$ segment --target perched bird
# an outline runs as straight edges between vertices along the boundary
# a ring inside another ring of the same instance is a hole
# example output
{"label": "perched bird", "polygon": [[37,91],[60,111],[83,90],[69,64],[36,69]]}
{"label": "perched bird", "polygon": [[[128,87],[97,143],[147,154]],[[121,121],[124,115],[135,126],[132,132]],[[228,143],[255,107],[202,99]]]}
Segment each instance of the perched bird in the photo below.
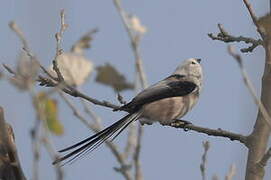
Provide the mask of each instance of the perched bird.
{"label": "perched bird", "polygon": [[137,120],[139,120],[141,124],[151,124],[154,122],[158,122],[163,125],[171,124],[171,123],[184,116],[196,103],[202,88],[202,79],[203,77],[202,68],[200,64],[201,59],[190,58],[182,62],[170,76],[159,82],[145,89],[132,99],[132,101],[113,111],[123,110],[128,112],[129,114],[110,126],[92,136],[81,141],[71,146],[61,150],[58,152],[72,151],[54,161],[53,164],[59,163],[65,160],[68,162],[72,161],[90,151],[96,148],[111,137],[113,139],[117,137],[128,125]]}

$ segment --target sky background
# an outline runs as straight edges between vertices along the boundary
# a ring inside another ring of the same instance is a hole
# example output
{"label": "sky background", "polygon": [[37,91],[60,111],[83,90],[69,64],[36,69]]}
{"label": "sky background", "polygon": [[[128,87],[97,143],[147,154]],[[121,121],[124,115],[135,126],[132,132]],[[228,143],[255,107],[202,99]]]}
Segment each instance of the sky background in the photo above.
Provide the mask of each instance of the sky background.
{"label": "sky background", "polygon": [[[195,107],[185,118],[195,124],[211,128],[220,128],[247,135],[252,130],[257,114],[257,108],[243,83],[237,63],[227,54],[227,45],[221,42],[211,40],[206,33],[217,32],[217,23],[222,23],[227,31],[235,35],[241,35],[259,38],[248,13],[241,0],[227,0],[222,1],[212,0],[198,1],[194,0],[186,1],[173,0],[169,1],[155,0],[123,0],[122,4],[125,9],[139,17],[148,30],[142,40],[140,47],[146,73],[150,84],[154,83],[169,75],[182,60],[191,57],[201,58],[204,71],[204,88],[199,102]],[[127,35],[112,1],[90,0],[46,0],[4,0],[1,4],[0,19],[1,35],[0,50],[0,62],[8,64],[12,66],[16,64],[21,45],[16,35],[9,30],[8,23],[14,19],[24,32],[32,50],[44,65],[48,67],[55,54],[55,42],[54,35],[59,29],[59,10],[65,8],[67,16],[66,21],[70,26],[64,34],[62,47],[66,51],[84,33],[97,26],[101,32],[96,34],[91,49],[86,52],[86,56],[93,61],[96,66],[109,62],[119,69],[129,80],[134,81],[134,57],[132,53]],[[237,167],[237,174],[234,179],[244,179],[247,151],[245,147],[236,141],[232,142],[226,139],[211,137],[193,132],[185,132],[176,129],[155,124],[144,128],[141,157],[144,176],[146,180],[159,179],[201,179],[199,167],[203,151],[202,142],[208,140],[212,144],[208,155],[207,174],[208,180],[216,173],[222,180],[233,162]],[[32,176],[32,153],[29,132],[35,120],[35,114],[28,94],[20,92],[7,82],[1,81],[0,105],[4,107],[6,120],[13,125],[17,146],[24,173],[29,180]],[[89,156],[71,165],[64,166],[65,179],[69,180],[78,179],[84,180],[91,179],[124,179],[111,168],[119,165],[108,149],[103,146]],[[92,134],[85,126],[74,117],[70,109],[62,102],[58,102],[60,111],[59,116],[65,127],[65,135],[60,137],[52,137],[57,150]],[[264,50],[258,46],[253,53],[243,54],[245,66],[259,94],[264,60]],[[102,100],[106,100],[117,103],[114,92],[108,87],[94,83],[93,77],[80,89],[90,96]],[[55,175],[50,159],[46,151],[42,149],[40,172],[41,179],[52,179]],[[93,106],[94,110],[104,119],[104,124],[108,125],[122,117],[125,113],[119,112],[114,113],[109,109],[103,107]],[[250,0],[258,16],[264,15],[268,12],[269,4],[268,0],[254,1]],[[271,167],[270,162],[266,169],[265,180],[271,180]],[[127,101],[134,96],[133,90],[122,94]],[[121,146],[125,140],[125,131],[115,142]],[[247,47],[243,44],[238,44],[235,48]],[[72,98],[75,103],[79,100]]]}

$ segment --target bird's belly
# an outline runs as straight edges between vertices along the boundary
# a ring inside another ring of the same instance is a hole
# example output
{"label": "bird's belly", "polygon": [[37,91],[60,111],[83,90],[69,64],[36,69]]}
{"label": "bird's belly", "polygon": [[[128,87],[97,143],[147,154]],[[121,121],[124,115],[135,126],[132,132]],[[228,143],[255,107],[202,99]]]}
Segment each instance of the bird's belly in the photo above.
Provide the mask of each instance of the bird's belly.
{"label": "bird's belly", "polygon": [[143,117],[140,121],[143,123],[151,124],[153,122],[157,121],[161,123],[162,124],[168,124],[174,121],[174,120],[183,116],[193,107],[196,102],[197,98],[192,95],[187,95],[189,96],[178,97],[174,97],[162,99],[145,105],[143,108],[143,112],[142,117]]}

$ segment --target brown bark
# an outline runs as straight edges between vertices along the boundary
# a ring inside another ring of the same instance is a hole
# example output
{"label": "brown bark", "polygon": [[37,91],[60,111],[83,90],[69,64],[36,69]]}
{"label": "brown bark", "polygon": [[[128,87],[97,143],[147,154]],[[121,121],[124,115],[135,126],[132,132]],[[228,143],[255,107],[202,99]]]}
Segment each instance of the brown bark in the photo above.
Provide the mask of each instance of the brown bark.
{"label": "brown bark", "polygon": [[2,107],[0,107],[0,179],[3,180],[23,180],[27,179],[25,178],[20,165],[14,140],[14,137],[12,128],[9,124],[5,123],[4,116],[4,112]]}
{"label": "brown bark", "polygon": [[[248,141],[248,146],[249,150],[247,162],[246,179],[247,180],[262,180],[264,176],[265,172],[264,171],[264,167],[259,164],[267,148],[267,145],[271,130],[269,126],[268,126],[261,113],[259,111],[257,118],[252,134],[249,136]],[[262,102],[269,114],[271,114],[271,42],[270,40],[266,41],[265,46],[266,56],[264,73],[262,79],[262,85],[261,100]]]}

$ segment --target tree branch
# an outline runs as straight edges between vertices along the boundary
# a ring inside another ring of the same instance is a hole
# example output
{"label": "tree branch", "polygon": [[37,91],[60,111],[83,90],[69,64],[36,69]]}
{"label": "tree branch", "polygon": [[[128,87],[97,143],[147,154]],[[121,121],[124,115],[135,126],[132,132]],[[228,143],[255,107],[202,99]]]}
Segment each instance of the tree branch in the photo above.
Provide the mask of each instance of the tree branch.
{"label": "tree branch", "polygon": [[207,158],[207,154],[210,147],[210,145],[209,141],[204,142],[202,143],[204,150],[204,152],[202,156],[202,161],[200,165],[200,169],[202,178],[202,180],[206,180],[206,170]]}
{"label": "tree branch", "polygon": [[228,51],[231,56],[235,59],[238,64],[240,68],[241,73],[244,81],[244,83],[249,91],[251,95],[252,96],[255,103],[258,107],[260,112],[261,112],[264,118],[264,119],[269,127],[271,128],[271,120],[270,116],[267,111],[260,99],[257,97],[255,88],[254,87],[243,65],[243,61],[241,56],[235,52],[233,47],[232,46],[228,46]]}
{"label": "tree branch", "polygon": [[136,68],[140,78],[141,83],[143,88],[146,88],[148,83],[147,84],[147,79],[143,69],[143,65],[141,57],[139,51],[139,46],[138,46],[141,36],[139,35],[135,36],[132,34],[134,34],[132,29],[130,27],[127,13],[125,11],[121,6],[120,0],[114,0],[114,4],[118,12],[121,17],[122,21],[127,32],[129,37],[130,37],[131,45],[136,61]]}
{"label": "tree branch", "polygon": [[268,70],[269,74],[267,79],[265,76],[267,75],[266,69],[263,77],[262,88],[262,96],[260,101],[257,97],[256,92],[243,66],[243,62],[241,56],[233,51],[232,47],[228,48],[230,54],[235,58],[239,65],[245,84],[259,109],[258,116],[254,128],[253,132],[248,136],[248,140],[247,144],[249,149],[247,165],[246,176],[246,180],[262,180],[264,176],[264,167],[257,164],[259,160],[264,152],[266,148],[268,140],[270,135],[271,127],[270,108],[271,103],[270,94],[271,87],[270,85],[271,81],[270,76],[270,70]]}
{"label": "tree branch", "polygon": [[225,178],[225,180],[233,180],[234,175],[235,177],[236,171],[236,167],[233,163],[230,167],[230,168]]}
{"label": "tree branch", "polygon": [[[119,108],[119,106],[111,103],[107,101],[101,101],[90,97],[85,94],[84,94],[75,88],[70,86],[64,83],[63,88],[61,88],[62,91],[74,97],[79,97],[84,99],[96,105],[98,105],[113,109],[115,109]],[[54,87],[55,87],[59,84],[50,79],[42,76],[39,76],[38,82],[39,81],[41,86]]]}
{"label": "tree branch", "polygon": [[210,136],[222,137],[230,139],[232,141],[236,140],[247,146],[247,136],[245,136],[241,134],[234,133],[220,129],[213,129],[197,126],[193,124],[184,124],[183,121],[176,121],[172,123],[169,125],[165,125],[171,127],[183,129],[186,131],[190,130],[197,131],[195,132],[206,134]]}
{"label": "tree branch", "polygon": [[244,53],[251,52],[257,47],[259,46],[263,46],[264,44],[262,40],[260,39],[256,40],[252,38],[241,36],[235,36],[231,35],[225,30],[221,24],[218,24],[218,27],[220,32],[216,35],[209,33],[208,36],[213,40],[217,40],[222,41],[226,43],[233,42],[243,42],[247,44],[251,44],[252,45],[246,48],[242,48],[240,51]]}
{"label": "tree branch", "polygon": [[61,22],[60,31],[55,34],[56,42],[56,52],[55,57],[53,61],[53,69],[56,73],[58,78],[59,83],[64,82],[64,79],[59,69],[57,64],[57,60],[58,56],[62,54],[63,52],[63,50],[61,48],[61,43],[62,37],[64,32],[68,26],[69,25],[65,24],[65,13],[64,9],[62,10],[61,10],[60,14]]}

